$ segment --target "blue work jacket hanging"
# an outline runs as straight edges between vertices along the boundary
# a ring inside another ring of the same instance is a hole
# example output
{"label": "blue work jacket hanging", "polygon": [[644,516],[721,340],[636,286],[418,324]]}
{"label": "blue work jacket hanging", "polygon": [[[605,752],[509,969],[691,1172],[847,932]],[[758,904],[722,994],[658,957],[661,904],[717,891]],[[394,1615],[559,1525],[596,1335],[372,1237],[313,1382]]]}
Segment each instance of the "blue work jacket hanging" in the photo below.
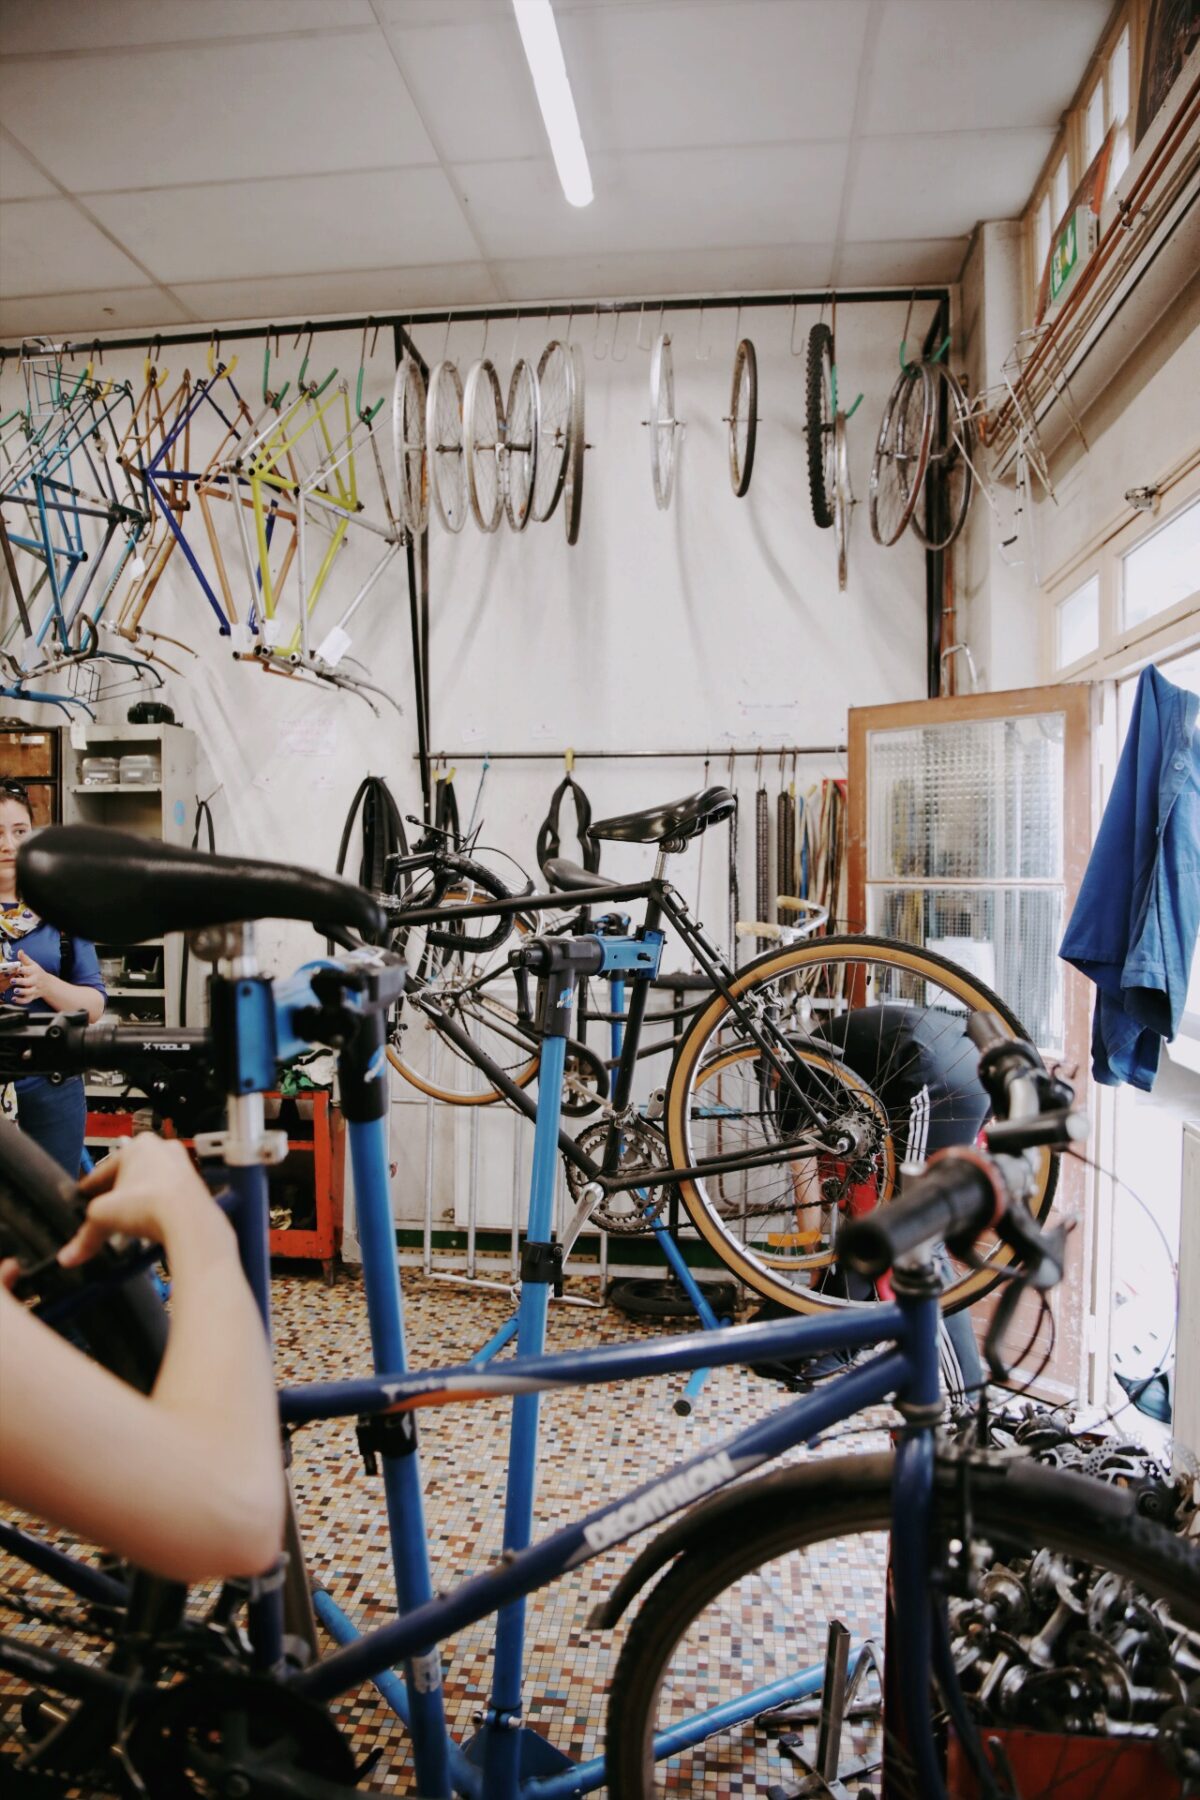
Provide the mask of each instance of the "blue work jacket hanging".
{"label": "blue work jacket hanging", "polygon": [[1098,987],[1092,1034],[1093,1077],[1103,1085],[1129,1084],[1147,1091],[1153,1087],[1162,1042],[1175,1037],[1180,1025],[1200,919],[1200,745],[1195,732],[1199,697],[1173,685],[1152,665],[1140,675],[1129,726],[1110,795],[1060,953]]}

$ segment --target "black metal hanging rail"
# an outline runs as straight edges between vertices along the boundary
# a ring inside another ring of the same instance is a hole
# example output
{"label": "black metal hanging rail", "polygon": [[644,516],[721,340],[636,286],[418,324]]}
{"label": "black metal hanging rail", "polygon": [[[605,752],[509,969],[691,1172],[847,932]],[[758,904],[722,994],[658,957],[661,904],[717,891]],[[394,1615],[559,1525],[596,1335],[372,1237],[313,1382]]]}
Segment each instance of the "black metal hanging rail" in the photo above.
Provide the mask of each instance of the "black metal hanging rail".
{"label": "black metal hanging rail", "polygon": [[[93,350],[145,350],[150,343],[161,349],[198,344],[253,341],[269,333],[308,335],[380,328],[403,331],[408,327],[487,319],[491,321],[601,314],[658,313],[822,305],[836,299],[838,306],[918,301],[949,304],[949,289],[944,286],[837,290],[826,288],[780,292],[691,296],[663,296],[634,300],[534,301],[501,305],[467,305],[452,308],[408,309],[394,313],[358,314],[320,320],[265,321],[221,330],[214,326],[168,332],[147,328],[136,333],[110,337],[103,335],[60,344],[63,355],[82,356]],[[21,355],[20,342],[0,344],[0,360]]]}
{"label": "black metal hanging rail", "polygon": [[[731,748],[716,746],[698,750],[674,749],[661,751],[641,750],[610,751],[563,749],[500,751],[475,750],[430,752],[433,761],[454,764],[471,761],[560,761],[569,757],[575,761],[590,760],[643,760],[684,759],[718,764],[733,758],[754,758],[763,759],[846,755],[847,744],[824,745],[792,745]],[[413,760],[421,760],[417,752]]]}

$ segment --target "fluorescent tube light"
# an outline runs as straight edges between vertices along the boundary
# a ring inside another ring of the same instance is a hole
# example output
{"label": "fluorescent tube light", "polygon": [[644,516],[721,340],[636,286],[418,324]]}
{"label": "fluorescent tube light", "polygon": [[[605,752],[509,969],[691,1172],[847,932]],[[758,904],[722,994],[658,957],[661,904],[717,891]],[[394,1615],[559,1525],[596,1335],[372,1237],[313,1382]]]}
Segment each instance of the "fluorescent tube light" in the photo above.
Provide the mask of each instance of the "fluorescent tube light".
{"label": "fluorescent tube light", "polygon": [[513,0],[514,12],[563,192],[568,202],[577,208],[590,204],[595,193],[556,24],[550,0]]}

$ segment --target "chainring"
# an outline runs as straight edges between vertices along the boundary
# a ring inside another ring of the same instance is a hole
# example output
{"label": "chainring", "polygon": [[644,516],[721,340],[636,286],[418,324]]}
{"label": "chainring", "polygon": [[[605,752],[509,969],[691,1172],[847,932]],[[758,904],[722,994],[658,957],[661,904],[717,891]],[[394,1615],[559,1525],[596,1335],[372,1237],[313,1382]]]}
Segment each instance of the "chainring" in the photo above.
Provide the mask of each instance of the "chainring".
{"label": "chainring", "polygon": [[356,1764],[347,1741],[325,1709],[263,1676],[230,1672],[199,1675],[161,1692],[142,1708],[126,1743],[126,1756],[152,1800],[214,1799],[235,1793],[247,1800],[278,1795],[287,1776],[302,1790],[304,1776],[352,1791],[356,1785]]}
{"label": "chainring", "polygon": [[[590,1223],[614,1235],[635,1235],[649,1231],[670,1191],[669,1184],[650,1182],[639,1192],[631,1190],[603,1194],[590,1213]],[[626,1174],[645,1169],[648,1176],[671,1165],[662,1133],[640,1117],[630,1117],[621,1126],[623,1141],[618,1166],[620,1172]],[[602,1161],[612,1122],[606,1118],[589,1126],[576,1137],[577,1146],[596,1162]],[[587,1175],[571,1162],[566,1162],[568,1188],[574,1201],[579,1203],[588,1184]]]}

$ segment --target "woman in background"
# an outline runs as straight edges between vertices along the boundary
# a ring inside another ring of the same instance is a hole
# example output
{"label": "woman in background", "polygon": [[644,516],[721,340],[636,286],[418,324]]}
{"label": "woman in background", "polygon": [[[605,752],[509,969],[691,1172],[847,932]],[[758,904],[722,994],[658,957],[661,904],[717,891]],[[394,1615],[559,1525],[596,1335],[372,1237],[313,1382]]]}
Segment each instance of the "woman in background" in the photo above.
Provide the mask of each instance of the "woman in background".
{"label": "woman in background", "polygon": [[[86,1012],[89,1022],[96,1022],[103,1012],[106,995],[94,946],[88,940],[63,934],[19,902],[15,862],[20,845],[34,830],[31,806],[24,784],[6,777],[0,780],[0,1003],[20,1006],[33,1013]],[[0,1108],[59,1163],[73,1179],[79,1175],[83,1151],[86,1111],[83,1079],[77,1076],[55,1084],[41,1076],[29,1076],[0,1089]]]}

